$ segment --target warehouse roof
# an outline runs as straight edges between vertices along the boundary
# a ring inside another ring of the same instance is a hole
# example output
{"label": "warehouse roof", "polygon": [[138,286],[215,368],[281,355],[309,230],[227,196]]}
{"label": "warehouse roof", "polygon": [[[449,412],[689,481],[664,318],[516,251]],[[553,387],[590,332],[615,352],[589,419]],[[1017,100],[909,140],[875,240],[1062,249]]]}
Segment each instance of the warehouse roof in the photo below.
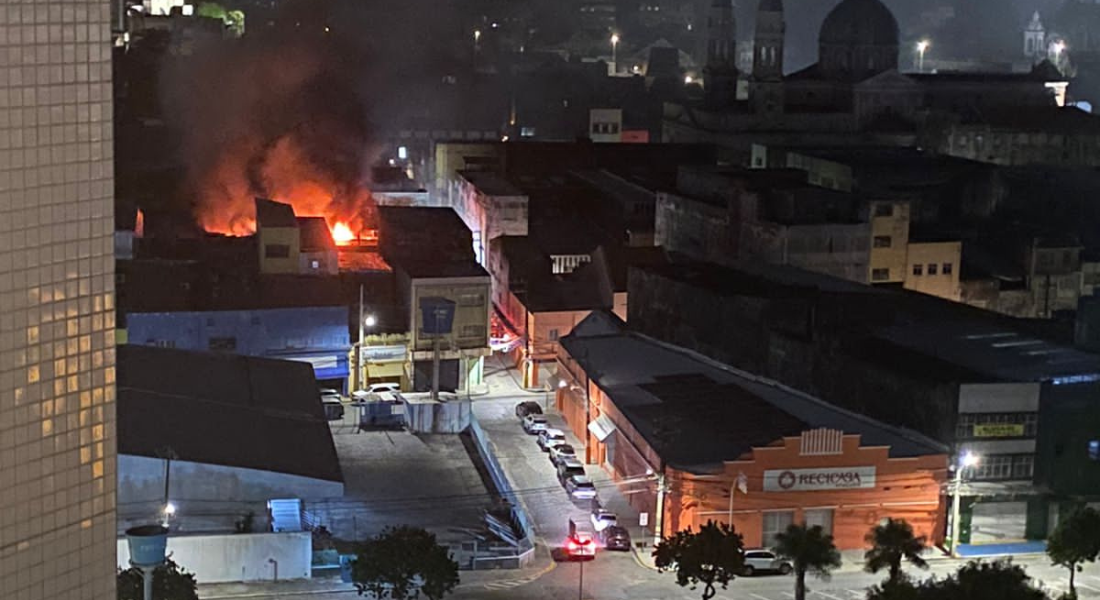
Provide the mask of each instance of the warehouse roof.
{"label": "warehouse roof", "polygon": [[735,460],[751,450],[814,428],[823,427],[860,435],[863,446],[887,446],[891,457],[911,457],[947,453],[945,446],[914,431],[891,426],[841,408],[778,383],[714,361],[689,350],[621,329],[623,324],[603,313],[593,313],[560,342],[635,428],[669,465],[691,471],[707,471],[724,461]]}
{"label": "warehouse roof", "polygon": [[178,460],[291,474],[331,481],[343,481],[334,443],[320,402],[312,368],[308,363],[140,346],[124,345],[118,347],[118,394],[117,409],[119,453],[157,458],[169,449]]}

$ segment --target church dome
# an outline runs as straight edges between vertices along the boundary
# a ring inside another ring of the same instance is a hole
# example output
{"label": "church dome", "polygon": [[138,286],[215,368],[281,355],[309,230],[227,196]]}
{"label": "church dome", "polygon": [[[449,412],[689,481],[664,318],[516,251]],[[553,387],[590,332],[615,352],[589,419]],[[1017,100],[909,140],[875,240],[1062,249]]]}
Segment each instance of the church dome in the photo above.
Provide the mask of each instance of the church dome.
{"label": "church dome", "polygon": [[889,9],[879,0],[843,0],[826,16],[819,33],[819,44],[868,45],[898,45],[899,31],[897,21]]}
{"label": "church dome", "polygon": [[879,0],[843,0],[825,18],[819,33],[819,65],[822,75],[830,79],[858,81],[888,70],[898,68],[899,30],[897,22],[890,10]]}

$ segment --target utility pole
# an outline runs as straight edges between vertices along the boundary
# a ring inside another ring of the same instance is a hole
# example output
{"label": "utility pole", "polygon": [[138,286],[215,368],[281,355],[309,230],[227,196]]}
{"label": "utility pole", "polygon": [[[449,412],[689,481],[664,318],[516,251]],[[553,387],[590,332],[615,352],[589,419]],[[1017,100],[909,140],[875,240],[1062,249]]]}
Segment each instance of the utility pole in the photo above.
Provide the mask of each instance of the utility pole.
{"label": "utility pole", "polygon": [[441,359],[440,352],[440,314],[443,308],[437,307],[433,310],[435,322],[435,334],[433,337],[433,356],[432,371],[431,394],[431,399],[434,403],[439,401],[439,395],[440,363]]}
{"label": "utility pole", "polygon": [[358,342],[356,346],[356,355],[355,360],[356,370],[355,387],[358,389],[366,389],[365,383],[363,357],[363,350],[365,338],[364,307],[364,286],[360,283],[359,291],[358,330]]}
{"label": "utility pole", "polygon": [[[584,575],[583,577],[584,569],[584,565],[585,561],[583,559],[579,561],[579,568],[580,566],[579,575],[578,600],[583,600],[583,585]],[[594,540],[589,543],[595,544]]]}
{"label": "utility pole", "polygon": [[657,489],[656,508],[654,518],[654,529],[655,545],[660,544],[663,540],[664,505],[666,489],[666,481],[663,469],[657,476]]}

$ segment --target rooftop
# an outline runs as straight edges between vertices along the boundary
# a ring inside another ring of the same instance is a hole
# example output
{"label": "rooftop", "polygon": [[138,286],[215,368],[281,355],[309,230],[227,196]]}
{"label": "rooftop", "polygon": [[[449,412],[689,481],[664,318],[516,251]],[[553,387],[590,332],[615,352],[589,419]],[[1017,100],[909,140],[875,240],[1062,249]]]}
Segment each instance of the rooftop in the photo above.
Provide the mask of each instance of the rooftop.
{"label": "rooftop", "polygon": [[255,198],[256,214],[258,227],[296,227],[298,226],[293,209],[291,205],[262,198]]}
{"label": "rooftop", "polygon": [[481,192],[490,196],[522,196],[523,192],[504,177],[494,172],[487,171],[467,170],[461,170],[459,175],[476,187]]}
{"label": "rooftop", "polygon": [[327,421],[324,416],[312,370],[308,363],[140,346],[124,345],[118,347],[118,453],[157,458],[169,449],[179,460],[276,472],[332,481],[344,481]]}
{"label": "rooftop", "polygon": [[297,217],[296,220],[300,229],[301,251],[336,251],[336,246],[324,217]]}
{"label": "rooftop", "polygon": [[621,321],[598,311],[587,318],[560,342],[647,441],[669,465],[695,472],[708,472],[725,461],[736,460],[757,447],[766,446],[808,429],[824,427],[860,435],[863,446],[888,446],[890,457],[911,457],[945,453],[947,449],[931,439],[910,430],[893,427],[840,408],[767,379],[758,377],[712,360],[694,352],[624,330]]}

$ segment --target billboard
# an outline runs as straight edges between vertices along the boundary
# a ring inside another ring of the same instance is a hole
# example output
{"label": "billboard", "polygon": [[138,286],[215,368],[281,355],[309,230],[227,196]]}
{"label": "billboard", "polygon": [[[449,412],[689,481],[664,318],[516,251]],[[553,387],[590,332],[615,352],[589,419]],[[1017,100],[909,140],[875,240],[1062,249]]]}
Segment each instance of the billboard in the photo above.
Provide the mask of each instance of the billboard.
{"label": "billboard", "polygon": [[822,468],[808,469],[788,469],[766,470],[764,474],[763,488],[765,492],[814,491],[844,489],[873,488],[875,484],[876,467],[872,466]]}

